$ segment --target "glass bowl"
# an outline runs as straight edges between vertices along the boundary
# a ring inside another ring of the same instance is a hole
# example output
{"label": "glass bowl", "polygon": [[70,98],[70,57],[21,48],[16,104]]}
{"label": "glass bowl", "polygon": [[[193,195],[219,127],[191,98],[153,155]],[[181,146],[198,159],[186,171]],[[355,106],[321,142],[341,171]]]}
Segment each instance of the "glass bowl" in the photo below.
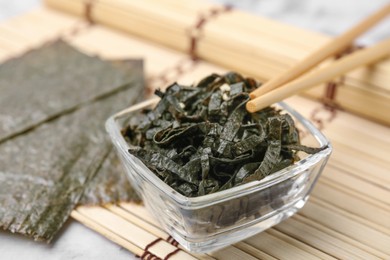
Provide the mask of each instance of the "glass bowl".
{"label": "glass bowl", "polygon": [[154,101],[150,101],[133,106],[110,117],[106,123],[106,128],[125,168],[126,173],[133,186],[142,198],[145,206],[166,231],[186,249],[193,252],[210,252],[240,241],[273,226],[297,212],[305,204],[312,189],[329,158],[332,148],[327,138],[308,121],[290,107],[283,103],[277,104],[292,116],[301,132],[305,133],[302,144],[318,147],[328,146],[327,148],[315,154],[306,155],[294,164],[270,175],[260,181],[256,181],[211,194],[198,197],[187,197],[177,192],[161,180],[137,158],[129,153],[129,146],[121,134],[121,130],[126,124],[131,116],[141,109],[148,108],[153,105]]}

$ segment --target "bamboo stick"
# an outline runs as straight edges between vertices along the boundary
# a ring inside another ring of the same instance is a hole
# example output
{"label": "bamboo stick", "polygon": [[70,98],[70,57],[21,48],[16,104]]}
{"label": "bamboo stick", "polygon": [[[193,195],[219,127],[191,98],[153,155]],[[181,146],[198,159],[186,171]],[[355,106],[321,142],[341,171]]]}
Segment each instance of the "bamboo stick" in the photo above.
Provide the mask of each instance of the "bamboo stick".
{"label": "bamboo stick", "polygon": [[368,30],[390,14],[390,4],[388,4],[370,16],[365,19],[349,30],[332,41],[325,45],[285,72],[277,77],[270,80],[260,88],[257,89],[250,94],[251,98],[253,99],[285,84],[306,72],[327,58],[342,51],[347,47],[359,36]]}
{"label": "bamboo stick", "polygon": [[[283,99],[296,93],[302,90],[330,80],[351,70],[359,66],[372,63],[388,55],[390,51],[390,39],[376,44],[372,47],[356,52],[335,62],[331,65],[327,67],[304,76],[277,88],[271,92],[266,93],[261,96],[257,96],[254,94],[253,99],[247,103],[247,110],[252,113]],[[259,90],[263,87],[259,88]]]}

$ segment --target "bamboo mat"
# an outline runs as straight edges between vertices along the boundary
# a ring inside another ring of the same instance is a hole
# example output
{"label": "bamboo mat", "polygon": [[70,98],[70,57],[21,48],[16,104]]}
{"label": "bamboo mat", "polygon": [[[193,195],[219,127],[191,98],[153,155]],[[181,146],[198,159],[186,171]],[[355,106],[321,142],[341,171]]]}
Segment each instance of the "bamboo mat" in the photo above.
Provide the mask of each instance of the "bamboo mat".
{"label": "bamboo mat", "polygon": [[[270,79],[290,67],[320,46],[332,39],[328,36],[289,25],[211,3],[206,0],[149,0],[139,1],[117,0],[45,0],[46,4],[53,8],[84,17],[95,23],[106,25],[138,37],[143,38],[180,51],[188,53],[195,58],[199,57],[205,60],[256,78],[260,80]],[[384,112],[390,110],[390,57],[372,66],[357,69],[336,80],[333,84],[324,84],[303,93],[307,96],[328,102],[329,105],[338,106],[362,116],[390,125],[390,114]],[[333,60],[328,60],[323,64],[328,64]]]}
{"label": "bamboo mat", "polygon": [[[246,240],[211,254],[194,255],[181,249],[159,226],[149,215],[143,206],[129,203],[91,207],[79,207],[71,213],[73,218],[144,259],[150,259],[154,256],[165,259],[243,259],[390,259],[390,158],[390,141],[389,128],[379,124],[339,110],[328,109],[319,103],[302,97],[294,96],[286,101],[292,106],[320,127],[333,143],[334,151],[307,204],[301,211],[289,219],[270,229]],[[89,54],[111,59],[126,58],[143,58],[145,62],[145,71],[151,88],[176,80],[183,83],[191,83],[204,76],[214,72],[221,73],[227,69],[202,61],[192,61],[184,54],[138,37],[121,33],[99,25],[90,25],[83,20],[48,9],[43,8],[0,24],[0,59],[4,60],[20,54],[32,47],[57,38],[61,35],[70,43]]]}

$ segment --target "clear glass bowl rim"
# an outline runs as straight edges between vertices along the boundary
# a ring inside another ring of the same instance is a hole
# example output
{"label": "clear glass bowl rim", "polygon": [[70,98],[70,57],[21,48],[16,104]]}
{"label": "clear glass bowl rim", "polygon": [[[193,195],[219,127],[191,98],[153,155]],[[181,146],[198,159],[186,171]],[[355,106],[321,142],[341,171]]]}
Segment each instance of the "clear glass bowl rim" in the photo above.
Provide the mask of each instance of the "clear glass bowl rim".
{"label": "clear glass bowl rim", "polygon": [[311,122],[306,119],[299,113],[283,102],[277,103],[282,109],[290,114],[299,121],[317,141],[321,147],[327,146],[327,148],[315,154],[311,154],[290,166],[272,174],[261,180],[251,182],[222,191],[198,197],[187,197],[179,193],[161,180],[150,170],[146,166],[143,162],[128,152],[130,147],[121,134],[121,129],[118,123],[118,119],[126,116],[141,109],[151,106],[158,102],[158,99],[153,99],[132,106],[117,113],[108,118],[106,122],[106,129],[113,143],[119,151],[127,160],[130,159],[144,166],[145,172],[138,172],[141,176],[152,184],[158,189],[163,191],[168,196],[183,208],[193,209],[205,207],[238,197],[244,196],[251,193],[265,189],[275,184],[288,179],[318,163],[322,159],[328,157],[332,150],[332,147],[329,141]]}

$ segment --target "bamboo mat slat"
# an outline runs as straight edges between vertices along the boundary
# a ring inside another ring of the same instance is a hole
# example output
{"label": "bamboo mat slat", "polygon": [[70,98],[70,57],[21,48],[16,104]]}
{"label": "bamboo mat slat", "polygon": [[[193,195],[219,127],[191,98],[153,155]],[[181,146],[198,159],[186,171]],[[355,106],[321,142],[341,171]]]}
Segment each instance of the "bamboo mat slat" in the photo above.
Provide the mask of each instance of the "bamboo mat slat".
{"label": "bamboo mat slat", "polygon": [[[298,240],[287,235],[286,234],[275,229],[270,229],[266,231],[266,232],[272,235],[281,239],[287,243],[299,248],[305,251],[306,252],[310,252],[313,256],[318,258],[321,259],[336,259],[328,254],[322,252],[322,251],[312,247]],[[287,258],[289,257],[284,257]]]}
{"label": "bamboo mat slat", "polygon": [[124,238],[106,228],[97,222],[87,216],[84,215],[75,210],[71,212],[71,217],[76,220],[93,230],[94,230],[117,244],[130,251],[137,255],[142,255],[144,251],[144,250],[139,247],[138,247]]}
{"label": "bamboo mat slat", "polygon": [[[390,167],[385,160],[383,160],[373,157],[366,153],[352,149],[346,145],[335,141],[333,141],[334,152],[334,156],[330,160],[331,163],[335,162],[341,169],[348,170],[352,174],[359,174],[360,177],[372,182],[389,187],[390,185],[390,177],[387,173],[390,171]],[[367,163],[371,164],[369,168],[366,167]],[[354,160],[353,164],[347,163]]]}
{"label": "bamboo mat slat", "polygon": [[[336,116],[328,121],[329,113],[320,103],[301,97],[294,96],[286,101],[307,118],[313,118],[314,111],[321,111],[315,115],[321,118],[323,131],[333,141],[335,150],[308,203],[299,213],[273,228],[241,242],[210,254],[194,255],[179,248],[173,243],[169,236],[149,214],[143,206],[130,203],[90,207],[79,207],[71,213],[73,218],[137,255],[142,256],[147,245],[161,237],[160,241],[148,250],[163,259],[168,253],[178,250],[170,259],[329,259],[339,258],[348,259],[383,259],[390,258],[389,244],[390,224],[389,185],[389,169],[390,139],[388,127],[342,111],[336,111]],[[0,26],[0,57],[4,59],[20,54],[22,49],[25,50],[64,35],[67,41],[89,54],[101,56],[108,59],[129,58],[143,58],[145,62],[145,73],[150,82],[164,72],[170,74],[169,79],[191,84],[200,78],[213,72],[223,73],[227,69],[204,61],[192,63],[185,54],[142,39],[98,25],[88,26],[85,22],[54,11],[43,8],[21,17],[10,20]],[[183,73],[175,73],[174,68],[183,61],[187,63]],[[36,37],[32,38],[27,32],[31,30],[33,26]],[[156,81],[151,87],[163,87],[162,82]],[[319,34],[316,40],[319,42],[328,40]],[[78,0],[70,0],[76,11]],[[183,6],[174,0],[169,0],[172,5]],[[294,42],[294,48],[302,48],[299,42]],[[244,25],[250,31],[257,29],[249,25]],[[305,34],[305,31],[297,30],[297,33]],[[271,26],[273,21],[264,20]],[[202,4],[192,3],[200,8]],[[1,44],[9,47],[3,49]],[[281,40],[274,35],[275,40]]]}
{"label": "bamboo mat slat", "polygon": [[[57,11],[41,8],[30,12],[21,17],[16,17],[0,24],[0,60],[2,60],[19,55],[32,48],[40,46],[45,43],[59,38],[61,35],[65,36],[74,30],[74,28],[82,28],[86,25],[85,21],[78,19]],[[31,29],[33,28],[39,28],[39,30]],[[5,46],[5,53],[3,46]]]}
{"label": "bamboo mat slat", "polygon": [[385,204],[389,206],[390,199],[387,195],[389,191],[387,187],[383,186],[379,186],[363,180],[352,175],[348,174],[348,172],[342,170],[336,166],[329,164],[328,167],[331,168],[328,175],[324,176],[324,180],[328,180],[332,182],[332,183],[336,183],[344,186],[353,191],[361,193],[364,196]]}
{"label": "bamboo mat slat", "polygon": [[351,192],[342,187],[333,184],[327,181],[321,179],[314,190],[312,196],[316,197],[344,210],[353,214],[361,217],[365,219],[373,222],[380,226],[385,226],[383,227],[389,228],[389,223],[388,219],[390,218],[389,211],[376,204],[371,200],[363,200],[362,196],[359,196],[359,194]]}
{"label": "bamboo mat slat", "polygon": [[[79,207],[77,211],[82,214],[91,218],[95,221],[99,223],[107,229],[121,237],[125,237],[135,233],[138,239],[134,240],[136,246],[140,248],[146,248],[151,241],[155,241],[158,237],[152,234],[140,227],[124,219],[120,216],[102,207]],[[156,256],[163,258],[168,254],[176,250],[177,248],[166,241],[162,239],[159,243],[152,247],[151,247],[149,251]],[[182,259],[195,259],[194,257],[187,253],[182,250],[173,258]]]}
{"label": "bamboo mat slat", "polygon": [[296,259],[320,259],[313,254],[291,243],[287,242],[280,238],[267,232],[264,232],[259,235],[257,235],[244,241],[254,247],[259,249],[264,252],[273,256],[279,259],[289,259],[287,258]]}
{"label": "bamboo mat slat", "polygon": [[343,208],[338,207],[315,196],[314,197],[313,195],[311,203],[312,202],[327,210],[332,211],[331,214],[337,214],[342,216],[346,218],[362,224],[375,230],[387,235],[390,235],[390,230],[386,225],[388,224],[377,224],[367,219],[363,218],[362,217],[347,211]]}
{"label": "bamboo mat slat", "polygon": [[[379,251],[383,251],[383,253],[390,254],[388,248],[386,248],[390,243],[390,237],[384,233],[376,230],[363,224],[353,220],[345,215],[340,214],[330,208],[323,207],[323,204],[315,203],[315,199],[313,202],[309,202],[306,208],[304,208],[300,214],[314,221],[351,238],[362,243],[364,245],[369,249],[375,249]],[[374,250],[371,252],[375,252]]]}
{"label": "bamboo mat slat", "polygon": [[[245,252],[250,255],[255,257],[257,259],[273,260],[278,259],[264,252],[259,249],[252,246],[244,242],[240,242],[234,245],[235,247],[243,252]],[[212,254],[212,255],[222,260],[224,255],[219,256],[220,251],[218,251],[213,253]]]}
{"label": "bamboo mat slat", "polygon": [[319,250],[326,252],[330,255],[337,258],[346,259],[362,258],[363,259],[379,259],[379,258],[362,249],[354,243],[355,241],[338,233],[338,232],[327,228],[321,225],[300,216],[295,216],[289,219],[289,222],[283,222],[274,228],[280,231],[305,243],[309,244]]}

